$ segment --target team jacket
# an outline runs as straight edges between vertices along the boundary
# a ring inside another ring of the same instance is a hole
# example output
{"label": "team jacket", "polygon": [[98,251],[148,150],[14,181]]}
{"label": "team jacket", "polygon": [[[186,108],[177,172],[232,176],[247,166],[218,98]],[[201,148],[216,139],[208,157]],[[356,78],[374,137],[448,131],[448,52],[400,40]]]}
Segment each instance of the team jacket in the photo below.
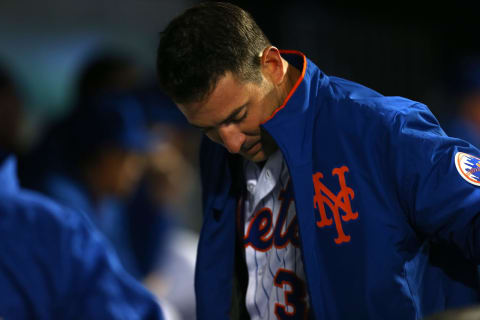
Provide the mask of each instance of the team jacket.
{"label": "team jacket", "polygon": [[[476,268],[480,258],[480,158],[480,152],[467,142],[447,136],[426,106],[401,97],[386,97],[361,85],[340,78],[327,76],[299,52],[281,52],[285,59],[302,71],[302,75],[285,101],[261,127],[274,138],[286,161],[291,177],[310,301],[315,319],[333,320],[342,319],[418,319],[441,310],[479,302],[478,278]],[[205,139],[201,152],[204,217],[198,252],[196,275],[197,319],[228,319],[231,311],[232,285],[235,263],[235,242],[237,238],[235,212],[241,191],[241,172],[235,166],[235,160],[223,147]],[[296,296],[293,287],[288,297],[294,306]]]}
{"label": "team jacket", "polygon": [[0,153],[0,319],[36,319],[40,320],[65,319],[134,319],[157,320],[162,319],[160,308],[151,295],[122,269],[119,262],[101,236],[81,214],[62,207],[40,195],[19,188],[15,170],[15,159],[9,157],[4,162]]}

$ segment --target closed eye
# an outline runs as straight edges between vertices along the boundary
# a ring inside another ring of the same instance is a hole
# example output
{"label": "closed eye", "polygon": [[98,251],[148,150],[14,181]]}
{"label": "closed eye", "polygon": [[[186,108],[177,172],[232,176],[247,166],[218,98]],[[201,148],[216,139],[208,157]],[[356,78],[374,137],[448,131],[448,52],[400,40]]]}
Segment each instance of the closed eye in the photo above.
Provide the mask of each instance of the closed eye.
{"label": "closed eye", "polygon": [[248,111],[245,111],[243,115],[239,118],[237,118],[230,121],[234,123],[239,123],[243,121],[247,116],[248,115]]}
{"label": "closed eye", "polygon": [[[247,105],[248,104],[245,104],[240,107],[236,109],[231,113],[229,117],[222,121],[217,125],[216,126],[204,127],[193,124],[191,125],[199,129],[204,133],[206,134],[212,130],[222,125],[227,125],[231,123],[235,123],[236,124],[241,122],[248,116]],[[243,115],[238,118],[236,117],[243,111],[244,111]]]}

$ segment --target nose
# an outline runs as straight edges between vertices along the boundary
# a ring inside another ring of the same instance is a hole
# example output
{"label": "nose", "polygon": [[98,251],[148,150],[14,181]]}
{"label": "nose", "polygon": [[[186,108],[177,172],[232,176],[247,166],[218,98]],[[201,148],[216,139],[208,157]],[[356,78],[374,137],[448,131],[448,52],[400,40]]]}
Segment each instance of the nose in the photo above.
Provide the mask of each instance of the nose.
{"label": "nose", "polygon": [[245,134],[243,134],[233,123],[228,125],[223,125],[218,129],[218,133],[223,145],[225,146],[230,153],[239,153],[246,138]]}

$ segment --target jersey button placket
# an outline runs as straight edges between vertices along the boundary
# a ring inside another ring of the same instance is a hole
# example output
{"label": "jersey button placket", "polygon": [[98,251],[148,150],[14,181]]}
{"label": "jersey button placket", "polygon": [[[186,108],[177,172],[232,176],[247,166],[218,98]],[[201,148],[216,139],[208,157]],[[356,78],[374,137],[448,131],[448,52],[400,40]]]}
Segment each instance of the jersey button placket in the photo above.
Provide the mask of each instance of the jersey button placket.
{"label": "jersey button placket", "polygon": [[267,169],[265,173],[266,177],[266,178],[270,180],[271,178],[271,173],[269,169]]}

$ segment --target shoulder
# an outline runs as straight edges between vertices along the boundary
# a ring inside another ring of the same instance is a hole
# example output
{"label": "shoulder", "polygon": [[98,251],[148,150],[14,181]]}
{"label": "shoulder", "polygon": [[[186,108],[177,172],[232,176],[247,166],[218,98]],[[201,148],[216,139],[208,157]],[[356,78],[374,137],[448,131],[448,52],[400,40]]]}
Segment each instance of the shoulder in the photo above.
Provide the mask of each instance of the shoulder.
{"label": "shoulder", "polygon": [[[72,287],[73,275],[80,277],[78,265],[80,260],[74,256],[86,257],[87,253],[83,249],[83,244],[89,233],[85,228],[84,224],[77,213],[61,206],[41,195],[25,191],[20,191],[13,193],[6,193],[0,194],[0,259],[5,273],[0,276],[0,286],[6,288],[4,294],[10,295],[13,300],[24,308],[26,299],[33,301],[30,312],[37,314],[50,314],[52,303],[63,301],[61,297],[73,292],[81,287],[78,284]],[[6,306],[0,303],[0,308]]]}
{"label": "shoulder", "polygon": [[328,95],[325,105],[327,110],[337,117],[337,121],[354,121],[357,123],[364,121],[370,124],[378,123],[383,124],[392,129],[399,124],[406,120],[415,120],[433,122],[437,123],[437,121],[426,105],[404,97],[396,96],[385,96],[372,89],[351,81],[335,77],[330,77],[328,91]]}
{"label": "shoulder", "polygon": [[30,238],[51,239],[54,237],[60,237],[64,234],[68,234],[75,229],[81,228],[90,223],[87,217],[81,213],[71,210],[40,194],[31,191],[23,190],[14,193],[0,194],[0,229],[3,235],[9,234],[15,238],[20,236],[24,233],[28,233]]}
{"label": "shoulder", "polygon": [[329,83],[330,99],[331,101],[364,108],[387,112],[409,112],[412,105],[422,105],[416,101],[406,98],[398,96],[385,96],[378,92],[370,88],[355,82],[337,77],[329,77]]}

